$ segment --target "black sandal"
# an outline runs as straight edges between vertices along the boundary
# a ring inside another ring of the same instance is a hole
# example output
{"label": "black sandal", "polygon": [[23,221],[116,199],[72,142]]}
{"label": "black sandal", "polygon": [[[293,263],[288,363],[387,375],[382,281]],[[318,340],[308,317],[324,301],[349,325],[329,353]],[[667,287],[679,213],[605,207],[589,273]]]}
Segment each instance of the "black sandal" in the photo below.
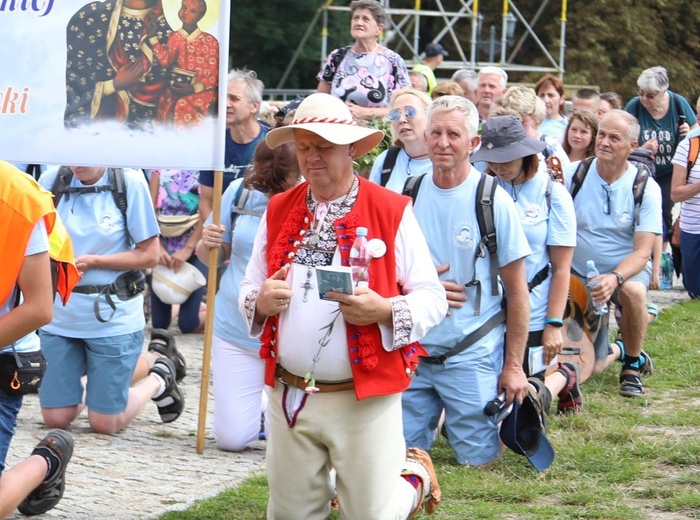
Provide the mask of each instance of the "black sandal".
{"label": "black sandal", "polygon": [[645,393],[643,384],[639,376],[639,373],[627,373],[625,374],[621,374],[619,379],[620,383],[620,395],[624,397],[642,397]]}
{"label": "black sandal", "polygon": [[177,349],[175,338],[168,330],[162,329],[153,329],[151,333],[151,340],[148,347],[148,352],[155,352],[171,360],[176,369],[176,381],[179,382],[186,376],[186,363],[185,359]]}

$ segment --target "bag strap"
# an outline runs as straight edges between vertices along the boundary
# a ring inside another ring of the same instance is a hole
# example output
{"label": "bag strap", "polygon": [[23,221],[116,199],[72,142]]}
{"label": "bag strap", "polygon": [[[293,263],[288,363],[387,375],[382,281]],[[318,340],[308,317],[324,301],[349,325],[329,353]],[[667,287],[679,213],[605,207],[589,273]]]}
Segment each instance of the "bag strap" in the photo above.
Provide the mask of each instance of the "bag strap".
{"label": "bag strap", "polygon": [[538,272],[528,284],[528,292],[532,293],[531,292],[538,286],[548,278],[550,271],[550,266],[551,265],[547,264]]}
{"label": "bag strap", "polygon": [[234,199],[234,204],[231,210],[231,233],[235,229],[236,221],[240,215],[249,215],[258,217],[262,216],[263,212],[244,208],[250,195],[250,190],[244,187],[244,182],[241,182]]}
{"label": "bag strap", "polygon": [[645,189],[648,179],[652,176],[649,167],[641,163],[636,163],[637,171],[633,185],[634,206],[635,220],[635,226],[639,225],[640,211],[641,205]]}
{"label": "bag strap", "polygon": [[411,197],[415,206],[417,195],[421,184],[426,174],[423,174],[418,176],[412,176],[407,178],[402,191],[403,195]]}
{"label": "bag strap", "polygon": [[687,165],[687,178],[690,174],[690,171],[694,166],[697,160],[698,156],[700,152],[700,135],[698,135],[689,139],[689,151]]}
{"label": "bag strap", "polygon": [[100,193],[108,190],[112,192],[114,198],[115,204],[123,215],[126,222],[127,208],[126,187],[123,168],[108,168],[108,173],[109,183],[105,185],[81,187],[70,187],[73,176],[73,172],[67,166],[61,166],[50,192],[54,195],[54,204],[57,208],[65,193],[67,200],[72,193]]}
{"label": "bag strap", "polygon": [[569,189],[572,199],[574,199],[579,191],[586,177],[594,158],[595,157],[591,157],[581,160],[572,178],[570,189]]}
{"label": "bag strap", "polygon": [[392,172],[397,160],[397,158],[402,148],[397,146],[391,146],[388,150],[384,160],[383,167],[381,174],[380,182],[381,186],[385,187],[389,180]]}

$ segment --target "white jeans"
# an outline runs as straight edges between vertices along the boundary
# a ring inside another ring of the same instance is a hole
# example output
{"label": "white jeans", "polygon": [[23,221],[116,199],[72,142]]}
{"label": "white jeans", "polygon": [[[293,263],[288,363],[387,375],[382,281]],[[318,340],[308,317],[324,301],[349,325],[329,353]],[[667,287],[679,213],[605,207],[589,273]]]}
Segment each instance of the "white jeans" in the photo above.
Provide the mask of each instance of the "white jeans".
{"label": "white jeans", "polygon": [[219,448],[226,451],[242,451],[258,440],[261,416],[267,406],[267,399],[264,389],[264,362],[259,356],[258,351],[237,346],[213,335],[212,342],[214,401],[214,414],[212,430],[216,442]]}
{"label": "white jeans", "polygon": [[[269,399],[270,436],[267,447],[267,472],[270,495],[267,514],[269,520],[326,520],[330,513],[330,501],[337,490],[341,519],[382,520],[405,519],[416,506],[419,499],[416,489],[401,476],[406,458],[406,452],[402,429],[401,398],[399,394],[357,400],[353,390],[310,395],[299,412],[294,427],[289,429],[282,405],[284,386],[279,382],[274,389],[267,387]],[[332,467],[336,469],[336,490],[332,489],[329,473]]]}

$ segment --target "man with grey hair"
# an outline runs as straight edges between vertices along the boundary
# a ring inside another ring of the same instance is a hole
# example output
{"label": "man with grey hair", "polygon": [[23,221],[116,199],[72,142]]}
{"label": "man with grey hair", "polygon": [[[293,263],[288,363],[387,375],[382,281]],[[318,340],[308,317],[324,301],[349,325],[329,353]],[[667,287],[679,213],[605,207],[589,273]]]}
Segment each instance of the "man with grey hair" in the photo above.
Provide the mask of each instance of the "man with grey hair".
{"label": "man with grey hair", "polygon": [[[226,123],[227,127],[225,145],[225,152],[222,194],[232,181],[243,176],[252,163],[253,153],[258,143],[264,138],[269,128],[258,121],[258,117],[261,104],[264,85],[254,71],[246,70],[232,69],[228,76],[226,110]],[[201,218],[206,219],[212,210],[214,175],[214,171],[200,171],[200,184],[201,194],[199,208]]]}
{"label": "man with grey hair", "polygon": [[474,104],[476,101],[477,74],[474,70],[468,69],[459,69],[452,75],[451,80],[461,86],[464,92],[464,97],[468,99]]}
{"label": "man with grey hair", "polygon": [[476,101],[476,106],[478,110],[478,114],[481,121],[486,121],[489,117],[489,113],[492,103],[503,96],[506,91],[508,79],[507,73],[502,68],[491,66],[480,69],[477,78],[477,85],[475,93]]}
{"label": "man with grey hair", "polygon": [[[506,402],[522,401],[528,392],[528,383],[522,366],[529,325],[529,301],[524,258],[531,253],[512,198],[498,185],[492,193],[483,183],[490,179],[470,165],[469,156],[479,143],[477,109],[470,101],[460,96],[442,96],[429,105],[426,135],[433,171],[421,177],[420,190],[413,190],[415,215],[426,239],[446,293],[450,312],[445,320],[428,332],[421,343],[431,356],[422,359],[417,373],[402,399],[404,432],[407,444],[430,449],[441,413],[445,409],[445,427],[458,464],[484,466],[496,460],[500,453],[498,425],[483,413],[485,405],[503,391]],[[498,249],[490,253],[478,222],[477,205],[480,190],[492,194],[493,221]]]}
{"label": "man with grey hair", "polygon": [[641,147],[651,150],[654,155],[655,165],[655,178],[661,188],[664,231],[663,241],[668,243],[672,230],[672,213],[673,203],[670,196],[673,167],[672,160],[677,146],[690,130],[698,127],[696,115],[688,102],[684,97],[669,90],[669,78],[665,68],[657,66],[642,71],[637,81],[639,92],[625,107],[625,111],[633,115],[639,121],[640,131],[637,139]]}
{"label": "man with grey hair", "polygon": [[[634,117],[622,110],[612,110],[601,118],[595,146],[595,157],[574,163],[565,170],[565,179],[574,199],[577,224],[577,240],[572,265],[573,274],[585,282],[588,261],[593,260],[600,274],[590,292],[585,318],[595,349],[594,373],[600,373],[616,360],[623,362],[620,377],[620,395],[627,397],[644,396],[644,387],[639,374],[651,372],[651,359],[642,349],[647,329],[647,294],[652,272],[650,257],[656,236],[661,233],[661,192],[655,181],[650,176],[644,185],[639,181],[637,165],[628,162],[628,156],[636,148],[639,125]],[[620,335],[614,345],[609,343],[608,323],[609,301],[621,309]],[[593,313],[593,301],[599,304],[608,304],[608,309],[600,314]],[[643,192],[638,209],[633,194],[642,185]]]}

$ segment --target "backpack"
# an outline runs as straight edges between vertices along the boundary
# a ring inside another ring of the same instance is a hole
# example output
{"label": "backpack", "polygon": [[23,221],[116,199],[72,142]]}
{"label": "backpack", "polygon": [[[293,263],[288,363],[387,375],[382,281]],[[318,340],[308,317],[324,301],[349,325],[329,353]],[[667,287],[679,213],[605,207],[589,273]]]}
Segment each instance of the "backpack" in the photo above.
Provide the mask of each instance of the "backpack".
{"label": "backpack", "polygon": [[690,138],[689,147],[689,151],[687,164],[687,168],[688,176],[690,175],[690,171],[696,163],[700,150],[700,135]]}
{"label": "backpack", "polygon": [[[639,217],[640,209],[646,184],[648,180],[652,175],[648,167],[643,163],[631,161],[637,166],[637,173],[633,185],[633,190],[635,213],[635,225],[639,225]],[[594,158],[596,157],[588,157],[580,162],[572,178],[570,189],[569,190],[573,200],[579,191],[586,177]]]}
{"label": "backpack", "polygon": [[244,187],[244,182],[241,182],[234,199],[234,203],[231,209],[231,234],[234,231],[237,218],[241,215],[249,215],[258,217],[262,216],[263,212],[253,210],[245,209],[245,205],[250,195],[250,190]]}
{"label": "backpack", "polygon": [[116,205],[120,210],[126,222],[127,197],[126,196],[126,185],[124,179],[124,172],[122,168],[108,168],[109,184],[97,186],[75,187],[70,186],[73,177],[73,173],[68,167],[62,166],[59,170],[51,190],[50,190],[54,197],[54,205],[57,208],[64,195],[67,200],[70,198],[70,194],[75,193],[79,194],[86,193],[99,193],[108,190],[112,192]]}
{"label": "backpack", "polygon": [[381,173],[380,184],[381,186],[385,187],[389,180],[392,172],[397,160],[397,158],[402,148],[397,146],[393,146],[389,148],[385,157]]}

